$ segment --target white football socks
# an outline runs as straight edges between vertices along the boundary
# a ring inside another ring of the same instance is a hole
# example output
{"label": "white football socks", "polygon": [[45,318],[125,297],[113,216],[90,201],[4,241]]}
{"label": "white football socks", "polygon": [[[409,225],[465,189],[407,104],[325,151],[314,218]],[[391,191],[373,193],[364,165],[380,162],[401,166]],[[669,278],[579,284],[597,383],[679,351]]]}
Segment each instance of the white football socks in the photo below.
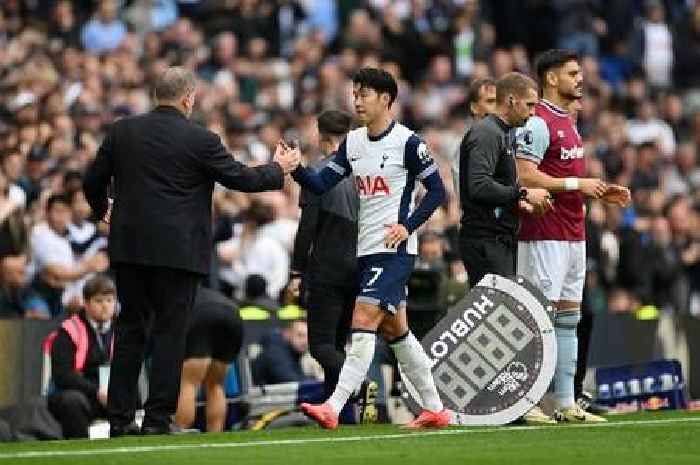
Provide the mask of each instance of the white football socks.
{"label": "white football socks", "polygon": [[421,399],[423,407],[427,410],[435,412],[443,411],[444,407],[439,397],[431,371],[430,361],[422,346],[412,333],[409,331],[406,335],[391,343],[390,345],[401,367],[404,374],[416,389]]}
{"label": "white football socks", "polygon": [[365,378],[374,355],[376,339],[376,334],[372,332],[362,331],[354,331],[351,337],[351,346],[343,364],[335,390],[326,402],[328,403],[336,414],[340,412],[350,397],[361,385]]}

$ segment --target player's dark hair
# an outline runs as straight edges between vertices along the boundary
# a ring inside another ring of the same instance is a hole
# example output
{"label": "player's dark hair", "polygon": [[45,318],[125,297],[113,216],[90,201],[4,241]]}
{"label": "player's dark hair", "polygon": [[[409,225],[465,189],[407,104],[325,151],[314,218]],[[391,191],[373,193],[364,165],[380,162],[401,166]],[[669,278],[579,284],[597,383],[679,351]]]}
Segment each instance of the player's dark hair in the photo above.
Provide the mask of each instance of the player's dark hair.
{"label": "player's dark hair", "polygon": [[352,122],[352,116],[344,111],[334,110],[325,110],[317,118],[319,132],[323,135],[340,136],[344,136],[350,129]]}
{"label": "player's dark hair", "polygon": [[362,68],[353,76],[353,84],[358,85],[362,88],[367,88],[375,90],[379,94],[385,93],[390,96],[389,107],[393,104],[398,94],[398,86],[396,81],[390,73],[382,69],[374,68]]}
{"label": "player's dark hair", "polygon": [[61,193],[53,194],[48,198],[46,205],[46,211],[50,211],[54,205],[59,204],[59,203],[69,207],[71,203],[71,200],[67,194]]}
{"label": "player's dark hair", "polygon": [[521,73],[516,72],[512,72],[506,74],[496,81],[496,99],[498,103],[504,103],[507,96],[510,95],[515,95],[519,97],[526,97],[528,89],[533,89],[537,92],[537,85],[533,79]]}
{"label": "player's dark hair", "polygon": [[112,279],[103,274],[98,274],[86,282],[83,288],[83,297],[86,302],[95,296],[106,295],[116,295],[116,287]]}
{"label": "player's dark hair", "polygon": [[481,79],[477,79],[472,81],[469,87],[467,103],[467,106],[470,112],[471,110],[471,105],[479,101],[480,92],[483,87],[496,86],[496,81],[491,78],[483,78]]}
{"label": "player's dark hair", "polygon": [[535,67],[538,79],[541,87],[544,87],[546,81],[545,79],[546,73],[554,69],[559,68],[570,61],[579,61],[579,57],[576,51],[567,49],[550,49],[540,54],[536,60]]}

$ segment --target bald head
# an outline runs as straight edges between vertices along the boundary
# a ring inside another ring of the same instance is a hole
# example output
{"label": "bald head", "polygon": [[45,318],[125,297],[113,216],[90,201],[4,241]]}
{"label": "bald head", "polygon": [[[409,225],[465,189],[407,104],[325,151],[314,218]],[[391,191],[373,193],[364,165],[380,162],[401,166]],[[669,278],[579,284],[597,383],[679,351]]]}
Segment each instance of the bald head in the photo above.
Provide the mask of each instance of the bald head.
{"label": "bald head", "polygon": [[195,90],[196,82],[194,74],[190,71],[181,67],[168,67],[158,78],[154,87],[154,96],[158,102],[177,102],[184,97],[191,93]]}

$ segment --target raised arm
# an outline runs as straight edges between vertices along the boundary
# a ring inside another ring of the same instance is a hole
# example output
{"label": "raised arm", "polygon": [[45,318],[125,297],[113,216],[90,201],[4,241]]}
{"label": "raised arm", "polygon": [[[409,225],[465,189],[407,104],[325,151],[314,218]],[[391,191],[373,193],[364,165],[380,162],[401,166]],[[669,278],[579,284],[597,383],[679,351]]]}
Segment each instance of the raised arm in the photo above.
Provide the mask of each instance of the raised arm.
{"label": "raised arm", "polygon": [[265,165],[250,167],[235,160],[222,144],[219,136],[209,132],[204,148],[202,159],[205,170],[219,183],[225,187],[243,192],[257,192],[282,189],[284,181],[284,175],[292,169],[291,154],[282,155],[287,157],[280,161],[277,153],[274,161]]}

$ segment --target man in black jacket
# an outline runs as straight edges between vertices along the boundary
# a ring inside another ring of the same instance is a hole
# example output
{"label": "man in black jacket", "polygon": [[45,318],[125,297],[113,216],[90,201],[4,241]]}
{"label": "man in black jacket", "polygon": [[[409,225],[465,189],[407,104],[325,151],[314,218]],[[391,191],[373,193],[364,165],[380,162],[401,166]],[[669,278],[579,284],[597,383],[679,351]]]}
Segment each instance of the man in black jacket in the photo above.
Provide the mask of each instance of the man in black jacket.
{"label": "man in black jacket", "polygon": [[215,182],[247,193],[283,188],[284,175],[298,165],[298,155],[279,149],[275,155],[275,161],[267,165],[251,168],[235,161],[216,135],[188,120],[195,103],[196,83],[194,74],[182,68],[167,68],[155,83],[154,94],[158,106],[149,113],[119,120],[111,126],[85,178],[84,191],[95,216],[101,218],[108,214],[108,188],[113,179],[114,205],[110,215],[109,255],[116,273],[117,289],[122,308],[116,323],[117,342],[112,367],[108,409],[112,435],[136,433],[133,422],[137,401],[137,382],[147,340],[152,340],[149,392],[142,429],[143,433],[169,433],[170,419],[176,409],[187,324],[199,279],[209,272],[211,255],[211,198]]}
{"label": "man in black jacket", "polygon": [[460,147],[460,191],[462,210],[460,245],[463,260],[472,286],[476,285],[485,274],[492,273],[507,276],[515,274],[516,246],[515,237],[519,223],[518,208],[540,214],[552,208],[547,190],[522,188],[518,185],[515,158],[515,128],[523,126],[529,117],[533,115],[538,98],[536,84],[532,79],[519,73],[509,73],[496,82],[496,112],[475,123],[464,137]]}
{"label": "man in black jacket", "polygon": [[116,294],[114,283],[105,275],[98,275],[87,281],[83,288],[85,311],[66,320],[55,334],[51,348],[51,376],[55,391],[48,397],[48,408],[62,426],[64,438],[87,438],[89,423],[96,418],[106,417],[107,391],[100,386],[99,377],[100,366],[109,365],[112,356],[113,334],[111,323],[115,312]]}
{"label": "man in black jacket", "polygon": [[[302,303],[308,311],[308,326],[310,353],[324,369],[324,388],[327,397],[334,391],[345,357],[345,345],[349,334],[355,298],[357,294],[357,215],[359,203],[353,179],[346,178],[330,191],[318,197],[307,189],[302,189],[300,197],[301,216],[295,240],[291,269],[291,286],[297,289],[303,277]],[[349,130],[352,122],[352,116],[340,111],[330,110],[322,113],[317,119],[320,149],[324,156],[314,167],[321,170],[330,160],[329,155],[335,152]]]}

